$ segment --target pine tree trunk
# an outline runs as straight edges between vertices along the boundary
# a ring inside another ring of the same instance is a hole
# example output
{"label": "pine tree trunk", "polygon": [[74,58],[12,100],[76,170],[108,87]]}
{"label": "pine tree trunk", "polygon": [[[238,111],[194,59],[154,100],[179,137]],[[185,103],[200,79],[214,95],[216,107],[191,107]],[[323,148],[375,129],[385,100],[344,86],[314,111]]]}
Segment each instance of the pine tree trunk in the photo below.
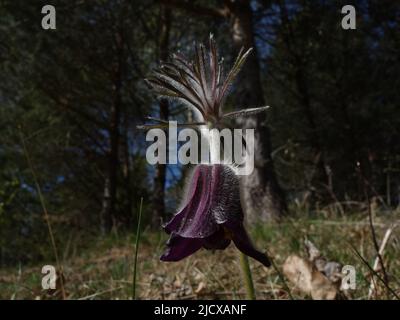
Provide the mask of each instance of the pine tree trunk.
{"label": "pine tree trunk", "polygon": [[[158,228],[165,217],[165,192],[166,170],[166,164],[157,164],[154,181],[153,211],[151,224],[153,228]],[[170,35],[171,13],[171,9],[167,7],[160,7],[161,13],[159,47],[159,59],[162,61],[167,61],[169,52],[169,39]],[[169,114],[169,104],[166,99],[162,99],[159,104],[160,119],[168,120]]]}
{"label": "pine tree trunk", "polygon": [[113,70],[114,82],[112,90],[113,101],[112,102],[110,114],[109,138],[110,144],[108,155],[108,162],[107,175],[105,181],[102,210],[101,212],[102,224],[102,232],[106,233],[110,231],[115,223],[115,207],[116,203],[117,181],[119,162],[120,125],[121,119],[121,96],[123,53],[123,41],[122,36],[118,31],[115,36],[116,43],[117,59],[113,66]]}
{"label": "pine tree trunk", "polygon": [[[255,169],[251,175],[244,177],[243,182],[243,202],[249,221],[254,221],[258,220],[265,221],[275,218],[281,217],[287,210],[284,193],[277,181],[271,156],[271,151],[270,132],[266,122],[266,114],[259,114],[259,115],[240,120],[240,124],[245,128],[255,128]],[[233,42],[237,51],[242,47],[248,48],[253,46],[254,50],[247,60],[246,64],[239,74],[235,103],[240,107],[257,107],[265,105],[265,101],[260,78],[260,67],[254,40],[252,11],[250,5],[250,1],[245,0],[226,2],[230,12],[231,24],[231,30]]]}

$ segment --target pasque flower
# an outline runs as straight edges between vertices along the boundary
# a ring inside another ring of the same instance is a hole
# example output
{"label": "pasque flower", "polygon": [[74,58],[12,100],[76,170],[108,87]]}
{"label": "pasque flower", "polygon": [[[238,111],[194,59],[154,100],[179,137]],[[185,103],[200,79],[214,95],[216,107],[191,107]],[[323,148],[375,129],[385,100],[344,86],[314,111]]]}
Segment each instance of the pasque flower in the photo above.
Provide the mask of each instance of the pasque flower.
{"label": "pasque flower", "polygon": [[269,259],[262,253],[254,248],[243,226],[243,213],[240,200],[239,181],[233,170],[228,165],[217,164],[213,165],[199,165],[195,168],[190,182],[185,205],[165,226],[165,231],[171,235],[167,245],[167,249],[161,257],[162,261],[178,261],[192,254],[201,248],[212,249],[225,249],[233,241],[237,248],[245,254],[257,260],[266,266],[270,265]]}
{"label": "pasque flower", "polygon": [[[182,207],[164,227],[170,238],[167,244],[167,249],[161,257],[162,261],[178,261],[196,252],[201,248],[222,250],[228,247],[231,242],[243,253],[257,260],[267,267],[271,263],[266,255],[255,249],[244,228],[243,222],[244,217],[240,199],[239,177],[235,174],[235,168],[227,164],[198,164],[194,169],[187,187],[186,197]],[[196,52],[194,60],[190,62],[183,56],[179,54],[173,55],[172,62],[162,64],[161,69],[154,71],[147,82],[154,92],[161,96],[178,99],[194,110],[198,120],[197,125],[206,125],[210,127],[220,127],[224,119],[252,114],[257,112],[264,111],[267,107],[247,109],[223,114],[222,109],[224,100],[231,85],[251,50],[245,52],[241,50],[232,68],[224,79],[222,60],[218,61],[217,51],[215,43],[211,35],[209,44],[210,48],[208,55],[203,45],[196,46]],[[212,141],[209,141],[211,153],[213,150]]]}

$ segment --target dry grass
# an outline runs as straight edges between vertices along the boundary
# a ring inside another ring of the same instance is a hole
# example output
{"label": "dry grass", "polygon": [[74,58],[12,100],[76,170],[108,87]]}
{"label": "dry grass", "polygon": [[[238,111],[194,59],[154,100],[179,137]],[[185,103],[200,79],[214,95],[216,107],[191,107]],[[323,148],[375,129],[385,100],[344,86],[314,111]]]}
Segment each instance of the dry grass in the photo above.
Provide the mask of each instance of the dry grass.
{"label": "dry grass", "polygon": [[[159,262],[159,257],[166,239],[165,235],[144,230],[139,251],[138,262],[137,295],[138,299],[237,299],[244,298],[245,294],[239,269],[239,258],[235,248],[232,244],[227,250],[214,252],[203,250],[180,262],[174,263]],[[315,243],[327,258],[345,264],[355,266],[357,273],[357,289],[348,293],[351,299],[367,299],[371,276],[368,268],[353,252],[351,243],[372,266],[376,256],[367,219],[353,216],[352,220],[343,218],[326,220],[305,218],[288,220],[280,224],[254,227],[252,231],[253,238],[258,247],[267,249],[279,269],[289,254],[304,255],[303,241],[306,236]],[[134,235],[118,236],[114,235],[104,239],[94,239],[82,250],[79,242],[75,243],[76,249],[62,261],[67,299],[130,299],[132,294]],[[41,265],[53,263],[47,262],[32,266],[22,266],[0,271],[0,299],[61,299],[60,291],[50,292],[41,289]],[[267,269],[255,261],[250,260],[258,299],[288,299],[289,295],[275,269]],[[388,274],[391,288],[400,294],[400,259],[399,227],[393,233],[384,253],[383,257]],[[375,218],[377,237],[381,242],[386,229],[398,214],[391,214],[390,218],[382,216]],[[384,286],[378,283],[378,290],[373,299],[393,298],[386,291]],[[298,291],[289,284],[294,299],[309,299],[309,297]]]}

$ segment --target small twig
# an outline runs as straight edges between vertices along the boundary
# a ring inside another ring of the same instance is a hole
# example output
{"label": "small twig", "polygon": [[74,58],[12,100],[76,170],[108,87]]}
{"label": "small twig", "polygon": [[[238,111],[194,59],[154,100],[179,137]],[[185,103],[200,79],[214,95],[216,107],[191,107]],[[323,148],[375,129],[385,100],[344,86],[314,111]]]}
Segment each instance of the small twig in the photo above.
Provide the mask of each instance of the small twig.
{"label": "small twig", "polygon": [[378,257],[381,266],[385,281],[388,282],[388,278],[386,270],[382,256],[380,252],[380,248],[379,247],[375,230],[373,223],[372,213],[371,210],[370,205],[370,201],[368,197],[368,211],[369,221],[372,237],[374,246],[377,254],[377,259]]}
{"label": "small twig", "polygon": [[362,176],[363,180],[365,186],[368,186],[370,190],[381,203],[385,208],[385,209],[390,210],[390,208],[387,203],[386,203],[382,197],[370,183],[364,176]]}
{"label": "small twig", "polygon": [[[314,224],[324,225],[333,226],[343,226],[355,227],[360,226],[358,227],[365,226],[369,226],[369,222],[357,221],[332,221],[328,220],[324,221],[314,220],[310,220],[307,222]],[[375,229],[377,227],[382,228],[386,228],[390,227],[390,223],[376,223],[375,221],[374,225]]]}
{"label": "small twig", "polygon": [[381,266],[382,271],[385,283],[388,284],[388,278],[386,270],[382,256],[380,252],[380,249],[378,243],[375,229],[373,223],[373,219],[371,209],[371,205],[370,201],[366,187],[366,184],[364,184],[364,190],[365,196],[367,200],[368,212],[369,225],[370,227],[373,244],[377,255],[377,259],[378,259]]}
{"label": "small twig", "polygon": [[[387,229],[383,239],[380,246],[379,250],[379,254],[382,256],[384,252],[386,245],[393,231],[396,227],[396,224],[394,224],[394,225]],[[373,277],[372,276],[371,281],[368,295],[368,299],[370,299],[375,291],[376,289],[376,284]],[[377,256],[374,262],[373,269],[376,271],[378,271],[379,261],[380,263],[379,256]]]}
{"label": "small twig", "polygon": [[96,293],[77,299],[79,300],[87,300],[103,294],[108,293],[119,290],[125,287],[122,286],[120,287],[119,287],[111,289],[106,290]]}
{"label": "small twig", "polygon": [[389,279],[386,270],[382,256],[380,252],[380,250],[377,239],[376,232],[374,227],[372,214],[371,209],[371,205],[369,196],[368,191],[368,187],[372,188],[365,177],[364,176],[361,170],[361,169],[360,165],[358,168],[358,172],[359,176],[363,183],[364,194],[367,201],[367,207],[369,224],[371,232],[372,239],[375,250],[382,269],[383,277],[385,283],[385,287],[389,287],[388,284]]}
{"label": "small twig", "polygon": [[368,268],[372,274],[376,276],[384,285],[389,292],[397,299],[400,300],[400,298],[394,290],[388,286],[388,285],[385,281],[379,274],[379,273],[374,270],[369,264],[366,260],[358,251],[354,246],[352,243],[349,243],[355,253],[362,261]]}

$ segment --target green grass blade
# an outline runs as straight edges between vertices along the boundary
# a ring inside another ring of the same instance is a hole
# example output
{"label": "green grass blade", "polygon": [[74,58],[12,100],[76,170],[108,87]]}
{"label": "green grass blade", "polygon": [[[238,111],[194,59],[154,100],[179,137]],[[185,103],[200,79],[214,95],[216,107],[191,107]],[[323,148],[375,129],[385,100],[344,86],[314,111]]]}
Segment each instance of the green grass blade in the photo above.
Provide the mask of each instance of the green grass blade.
{"label": "green grass blade", "polygon": [[142,212],[143,198],[142,196],[140,204],[139,215],[138,219],[136,236],[135,247],[134,261],[133,278],[132,297],[134,301],[136,298],[136,286],[137,266],[137,261],[139,248],[140,236],[140,232],[141,222]]}

